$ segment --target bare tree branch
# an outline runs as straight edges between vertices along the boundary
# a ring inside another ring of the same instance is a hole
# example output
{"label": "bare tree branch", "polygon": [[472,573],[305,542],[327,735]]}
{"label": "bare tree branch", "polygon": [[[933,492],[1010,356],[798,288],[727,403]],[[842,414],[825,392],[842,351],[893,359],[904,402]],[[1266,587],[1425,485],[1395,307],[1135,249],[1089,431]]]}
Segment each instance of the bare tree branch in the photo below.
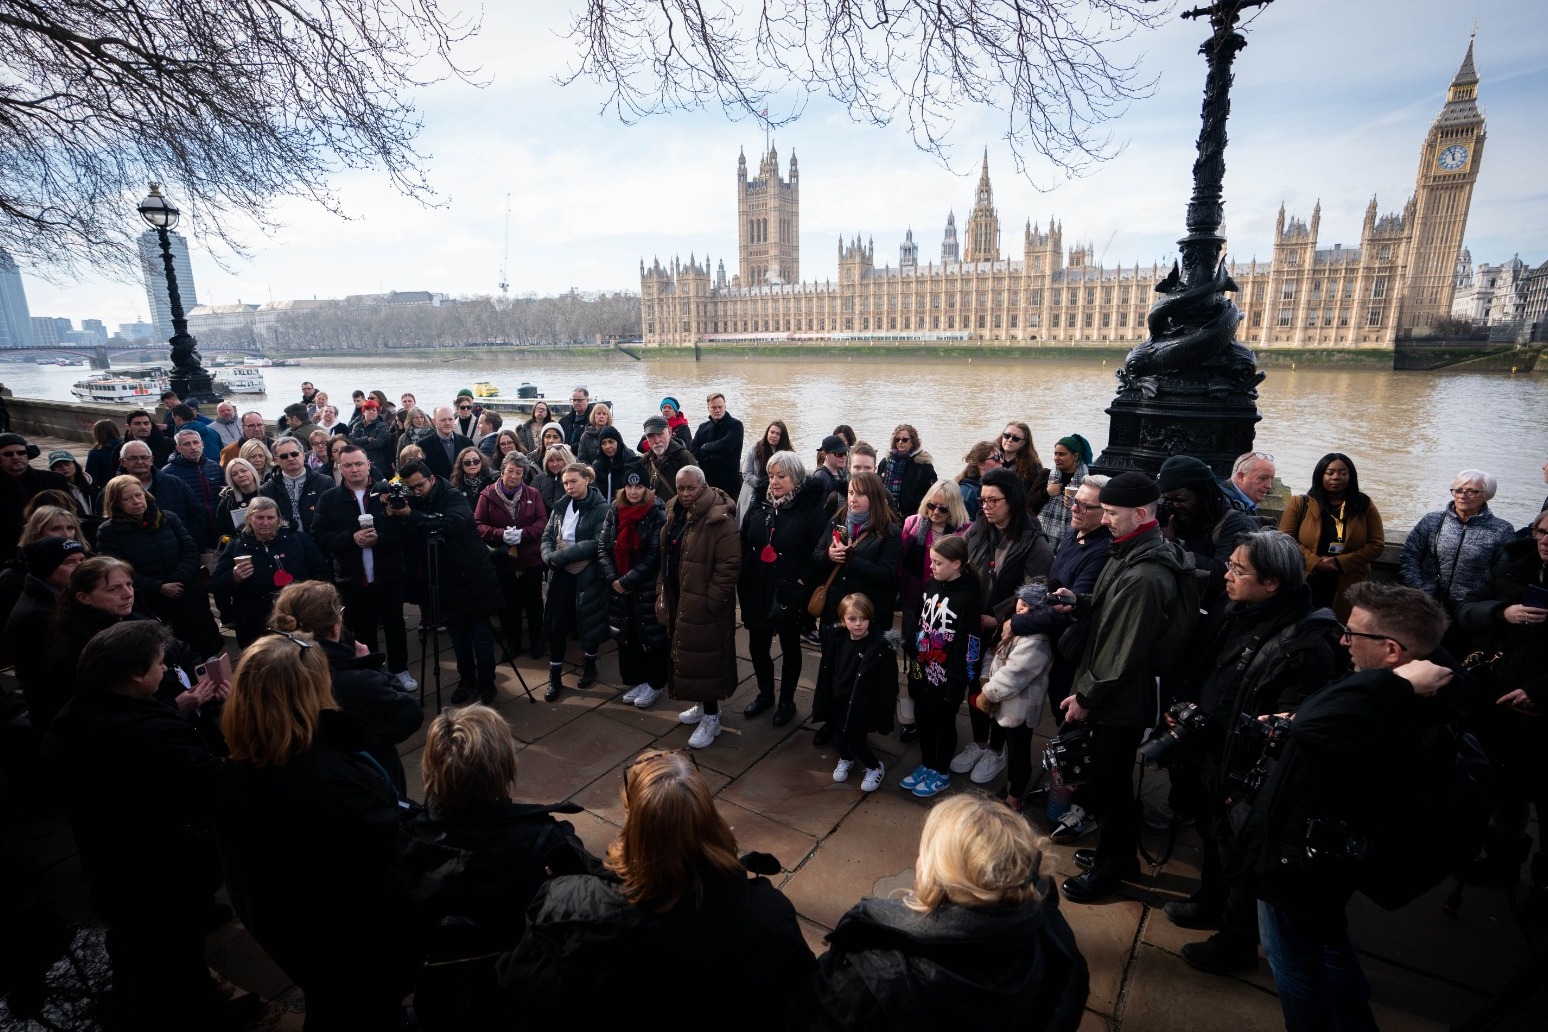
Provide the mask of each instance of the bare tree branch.
{"label": "bare tree branch", "polygon": [[477,24],[446,16],[434,0],[0,0],[0,246],[45,276],[66,277],[85,268],[134,269],[135,205],[148,180],[159,180],[184,211],[194,235],[241,255],[243,228],[274,229],[272,206],[283,197],[303,197],[343,215],[331,183],[343,170],[379,168],[399,192],[422,203],[435,202],[415,142],[421,125],[410,97],[414,90],[452,75],[471,81],[472,72],[453,62],[451,48],[477,31]]}
{"label": "bare tree branch", "polygon": [[1075,176],[1122,150],[1103,125],[1152,92],[1156,80],[1108,54],[1115,44],[1160,23],[1170,12],[1172,0],[763,0],[754,13],[728,0],[590,0],[564,36],[577,47],[579,63],[558,80],[564,85],[589,76],[609,90],[604,106],[627,124],[663,112],[720,106],[734,121],[751,116],[774,129],[795,121],[812,95],[825,94],[845,106],[855,121],[881,126],[905,118],[916,145],[946,162],[949,137],[962,108],[984,108],[999,113],[1019,172],[1027,172],[1029,161]]}

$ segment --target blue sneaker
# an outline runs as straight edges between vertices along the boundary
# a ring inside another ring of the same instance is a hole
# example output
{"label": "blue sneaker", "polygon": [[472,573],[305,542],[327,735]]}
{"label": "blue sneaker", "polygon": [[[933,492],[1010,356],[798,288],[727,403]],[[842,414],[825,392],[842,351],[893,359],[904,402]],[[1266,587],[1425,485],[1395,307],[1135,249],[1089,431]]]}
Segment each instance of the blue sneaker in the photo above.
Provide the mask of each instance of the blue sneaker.
{"label": "blue sneaker", "polygon": [[905,791],[913,791],[916,787],[924,778],[930,772],[928,768],[921,764],[910,773],[901,779],[898,786]]}
{"label": "blue sneaker", "polygon": [[921,779],[913,790],[913,795],[919,798],[930,798],[944,791],[950,784],[950,776],[931,770],[926,770],[926,777]]}

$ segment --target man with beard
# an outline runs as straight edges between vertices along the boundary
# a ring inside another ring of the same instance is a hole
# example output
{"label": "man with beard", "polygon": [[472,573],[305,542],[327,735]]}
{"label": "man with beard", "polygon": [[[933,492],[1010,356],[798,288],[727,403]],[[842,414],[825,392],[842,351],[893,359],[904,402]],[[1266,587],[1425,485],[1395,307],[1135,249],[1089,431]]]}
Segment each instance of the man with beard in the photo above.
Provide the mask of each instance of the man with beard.
{"label": "man with beard", "polygon": [[677,474],[684,468],[695,464],[694,456],[690,450],[677,442],[670,430],[666,420],[657,414],[644,419],[643,428],[649,449],[644,456],[650,475],[650,485],[657,497],[667,501],[675,497]]}
{"label": "man with beard", "polygon": [[1202,593],[1203,608],[1212,611],[1223,603],[1226,566],[1239,536],[1260,529],[1254,517],[1233,508],[1220,488],[1210,467],[1200,459],[1184,455],[1173,455],[1163,462],[1158,475],[1158,485],[1162,496],[1158,516],[1165,539],[1178,541],[1193,554],[1196,568],[1209,572],[1208,583]]}

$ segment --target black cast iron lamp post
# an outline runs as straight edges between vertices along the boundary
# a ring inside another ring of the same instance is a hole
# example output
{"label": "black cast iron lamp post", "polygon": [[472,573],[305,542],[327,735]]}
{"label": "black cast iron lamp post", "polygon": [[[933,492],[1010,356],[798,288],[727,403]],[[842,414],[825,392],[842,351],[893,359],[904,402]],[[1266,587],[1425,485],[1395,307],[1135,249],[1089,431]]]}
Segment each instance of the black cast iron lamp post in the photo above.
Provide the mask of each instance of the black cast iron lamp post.
{"label": "black cast iron lamp post", "polygon": [[162,195],[159,184],[151,182],[149,195],[136,208],[147,224],[156,230],[162,255],[174,335],[169,339],[173,369],[169,378],[171,388],[182,401],[194,400],[202,404],[220,401],[220,397],[214,390],[210,375],[203,367],[196,340],[188,331],[175,271],[169,233],[178,224],[180,212]]}

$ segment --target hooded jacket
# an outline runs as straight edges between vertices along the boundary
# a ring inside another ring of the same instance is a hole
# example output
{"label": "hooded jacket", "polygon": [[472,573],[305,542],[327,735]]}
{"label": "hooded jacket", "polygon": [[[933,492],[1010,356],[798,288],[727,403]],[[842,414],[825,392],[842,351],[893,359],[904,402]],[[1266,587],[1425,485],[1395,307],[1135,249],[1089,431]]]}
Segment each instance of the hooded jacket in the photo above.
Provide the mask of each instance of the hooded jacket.
{"label": "hooded jacket", "polygon": [[670,643],[670,692],[673,699],[700,702],[729,698],[738,682],[735,649],[736,612],[734,594],[741,568],[741,552],[735,517],[735,503],[722,491],[706,486],[682,523],[676,520],[682,508],[675,496],[667,506],[661,532],[663,563],[658,579],[657,619],[668,628]]}
{"label": "hooded jacket", "polygon": [[830,948],[818,961],[817,971],[791,1014],[791,1028],[831,1030],[873,1029],[924,1032],[963,1026],[965,1015],[972,1015],[974,1027],[1072,1032],[1081,1022],[1089,989],[1087,965],[1059,908],[1057,892],[1045,880],[1042,898],[1014,907],[963,907],[946,901],[928,913],[915,913],[897,899],[864,899],[849,910],[828,937]]}
{"label": "hooded jacket", "polygon": [[263,483],[258,493],[275,501],[278,505],[281,517],[291,528],[308,534],[312,532],[318,506],[322,495],[335,488],[332,478],[307,469],[303,473],[299,502],[299,507],[293,506],[282,472],[277,471]]}
{"label": "hooded jacket", "polygon": [[[824,642],[814,696],[813,719],[822,722],[837,721],[840,727],[872,733],[888,734],[892,730],[898,692],[898,658],[896,650],[874,624],[869,634],[859,642],[854,642],[842,624],[823,631]],[[844,655],[845,649],[859,648],[858,661],[851,665]]]}
{"label": "hooded jacket", "polygon": [[[610,425],[603,428],[597,436],[598,448],[593,459],[580,459],[590,463],[595,473],[595,485],[606,501],[611,502],[623,485],[623,475],[629,463],[637,461],[637,456],[624,442],[622,435],[616,427]],[[604,440],[616,440],[618,447],[616,455],[611,459],[600,451],[600,443]]]}
{"label": "hooded jacket", "polygon": [[1190,634],[1198,614],[1179,611],[1177,577],[1194,573],[1192,557],[1178,542],[1163,540],[1159,526],[1153,523],[1113,543],[1091,596],[1082,596],[1076,615],[1090,622],[1073,689],[1095,725],[1149,727],[1158,716],[1152,653],[1164,635],[1180,630],[1169,626],[1175,621],[1187,621]]}
{"label": "hooded jacket", "polygon": [[983,518],[969,526],[963,535],[969,550],[969,561],[978,573],[983,590],[982,607],[984,613],[994,615],[998,624],[1015,614],[1015,592],[1024,584],[1049,572],[1054,560],[1053,548],[1032,516],[1012,514],[1012,519],[1021,519],[1020,533],[1013,541]]}
{"label": "hooded jacket", "polygon": [[[438,532],[434,539],[438,545],[438,581],[440,614],[444,617],[461,618],[488,611],[499,597],[498,586],[486,547],[478,534],[468,499],[438,475],[427,495],[412,500],[407,517],[388,515],[386,519],[406,519],[413,547],[424,550],[430,542],[432,530]],[[420,574],[428,579],[429,571],[421,560]]]}
{"label": "hooded jacket", "polygon": [[405,770],[397,747],[419,730],[423,722],[423,712],[415,694],[404,690],[383,668],[383,655],[375,653],[360,657],[349,643],[320,639],[316,642],[328,660],[334,698],[345,712],[356,719],[368,742],[366,750],[388,773],[401,796],[406,796]]}
{"label": "hooded jacket", "polygon": [[[895,500],[900,518],[917,513],[929,489],[938,480],[931,455],[921,449],[913,452],[906,461],[902,474],[900,492]],[[888,471],[896,461],[889,453],[878,465],[878,473],[885,483],[888,479]]]}

